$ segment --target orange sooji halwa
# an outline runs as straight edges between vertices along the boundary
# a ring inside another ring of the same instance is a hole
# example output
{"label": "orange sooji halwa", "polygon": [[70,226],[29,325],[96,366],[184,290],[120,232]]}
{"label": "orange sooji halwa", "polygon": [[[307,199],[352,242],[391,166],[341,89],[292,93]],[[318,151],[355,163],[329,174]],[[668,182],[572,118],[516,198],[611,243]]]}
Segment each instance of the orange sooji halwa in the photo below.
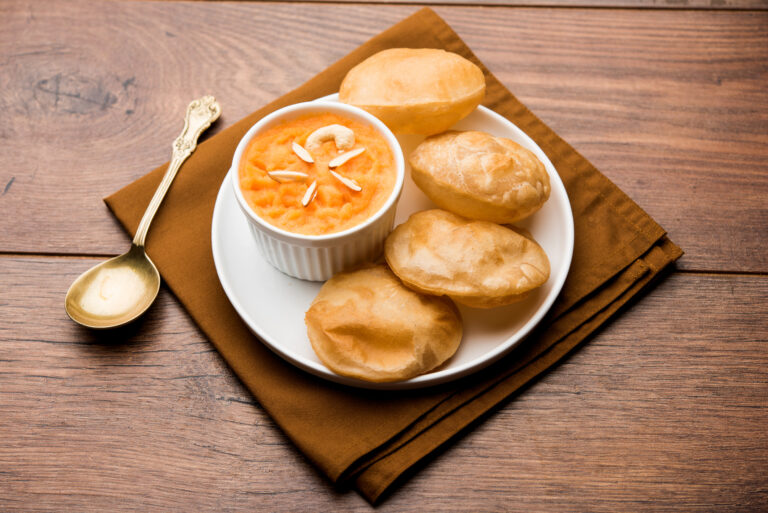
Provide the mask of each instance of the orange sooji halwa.
{"label": "orange sooji halwa", "polygon": [[321,235],[342,231],[362,223],[377,212],[386,202],[394,187],[396,180],[394,157],[385,137],[372,126],[330,112],[304,116],[278,124],[258,134],[249,142],[239,168],[239,184],[246,202],[261,219],[283,230],[306,235]]}

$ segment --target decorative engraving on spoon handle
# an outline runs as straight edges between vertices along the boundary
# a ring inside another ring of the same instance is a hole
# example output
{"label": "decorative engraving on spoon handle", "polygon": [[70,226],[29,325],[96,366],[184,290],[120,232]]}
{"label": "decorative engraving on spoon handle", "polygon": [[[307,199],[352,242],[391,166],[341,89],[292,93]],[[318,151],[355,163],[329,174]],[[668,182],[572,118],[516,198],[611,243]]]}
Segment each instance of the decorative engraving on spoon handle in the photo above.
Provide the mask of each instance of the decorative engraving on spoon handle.
{"label": "decorative engraving on spoon handle", "polygon": [[141,220],[133,241],[134,245],[143,247],[150,224],[178,171],[185,160],[189,157],[196,147],[198,139],[204,130],[208,128],[221,115],[221,108],[213,96],[205,96],[205,97],[192,101],[187,108],[184,127],[181,133],[175,140],[172,147],[172,157],[167,170],[161,182],[151,200]]}

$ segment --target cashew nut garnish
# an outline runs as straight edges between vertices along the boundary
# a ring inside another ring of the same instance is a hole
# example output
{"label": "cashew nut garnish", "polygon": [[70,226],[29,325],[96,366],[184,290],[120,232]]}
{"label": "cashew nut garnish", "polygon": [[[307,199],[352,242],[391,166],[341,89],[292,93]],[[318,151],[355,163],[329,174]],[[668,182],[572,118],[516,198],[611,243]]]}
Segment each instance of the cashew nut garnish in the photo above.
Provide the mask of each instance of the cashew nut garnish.
{"label": "cashew nut garnish", "polygon": [[338,124],[332,124],[318,129],[311,133],[307,139],[305,145],[306,149],[312,152],[319,150],[322,143],[330,140],[334,140],[338,150],[347,150],[353,147],[355,142],[354,132],[348,128]]}

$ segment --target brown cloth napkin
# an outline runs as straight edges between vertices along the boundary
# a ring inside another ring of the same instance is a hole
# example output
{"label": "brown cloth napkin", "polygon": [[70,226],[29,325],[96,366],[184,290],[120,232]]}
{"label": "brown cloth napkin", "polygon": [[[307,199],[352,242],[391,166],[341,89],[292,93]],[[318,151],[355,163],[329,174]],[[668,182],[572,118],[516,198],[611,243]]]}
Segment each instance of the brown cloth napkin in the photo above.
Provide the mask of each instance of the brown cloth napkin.
{"label": "brown cloth napkin", "polygon": [[[169,287],[260,404],[306,456],[335,483],[352,485],[370,501],[375,502],[401,475],[556,362],[593,333],[682,254],[658,224],[571,147],[519,102],[480,62],[452,29],[430,9],[425,8],[367,42],[303,85],[202,143],[183,167],[157,215],[148,239],[147,250]],[[211,254],[211,226],[214,201],[239,139],[257,120],[277,108],[336,92],[347,70],[365,58],[388,47],[433,47],[455,52],[473,61],[485,71],[488,92],[484,105],[509,119],[535,140],[552,161],[565,183],[575,219],[575,247],[571,270],[563,290],[549,315],[518,349],[489,368],[458,382],[424,390],[401,392],[368,391],[332,384],[295,368],[271,352],[246,327],[228,301],[218,281]],[[107,198],[107,205],[130,234],[134,234],[141,216],[166,168],[166,164]]]}

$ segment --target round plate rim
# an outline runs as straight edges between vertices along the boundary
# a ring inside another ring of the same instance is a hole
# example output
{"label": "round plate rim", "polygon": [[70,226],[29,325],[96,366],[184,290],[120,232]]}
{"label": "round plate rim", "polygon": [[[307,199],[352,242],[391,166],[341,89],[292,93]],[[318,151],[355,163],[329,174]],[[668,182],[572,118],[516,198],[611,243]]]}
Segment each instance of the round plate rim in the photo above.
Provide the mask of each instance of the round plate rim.
{"label": "round plate rim", "polygon": [[[274,352],[290,363],[314,375],[333,382],[360,388],[388,390],[403,390],[421,388],[438,385],[464,377],[493,363],[519,345],[548,312],[559,295],[569,271],[572,260],[574,241],[574,229],[572,212],[566,190],[556,169],[543,151],[529,136],[513,123],[497,113],[480,105],[477,109],[507,126],[519,137],[526,142],[525,147],[534,151],[550,172],[551,195],[556,190],[566,202],[564,260],[552,288],[542,304],[515,334],[501,342],[492,350],[455,368],[448,368],[428,373],[403,381],[379,383],[365,381],[336,374],[320,363],[306,360],[302,357],[284,349],[283,345],[258,325],[239,302],[238,297],[226,276],[223,264],[222,250],[217,241],[217,222],[222,215],[225,198],[230,187],[228,181],[233,179],[234,168],[228,171],[219,189],[213,211],[211,230],[211,239],[214,264],[219,281],[227,297],[239,316],[252,332]],[[336,99],[337,93],[320,98],[321,100]]]}

